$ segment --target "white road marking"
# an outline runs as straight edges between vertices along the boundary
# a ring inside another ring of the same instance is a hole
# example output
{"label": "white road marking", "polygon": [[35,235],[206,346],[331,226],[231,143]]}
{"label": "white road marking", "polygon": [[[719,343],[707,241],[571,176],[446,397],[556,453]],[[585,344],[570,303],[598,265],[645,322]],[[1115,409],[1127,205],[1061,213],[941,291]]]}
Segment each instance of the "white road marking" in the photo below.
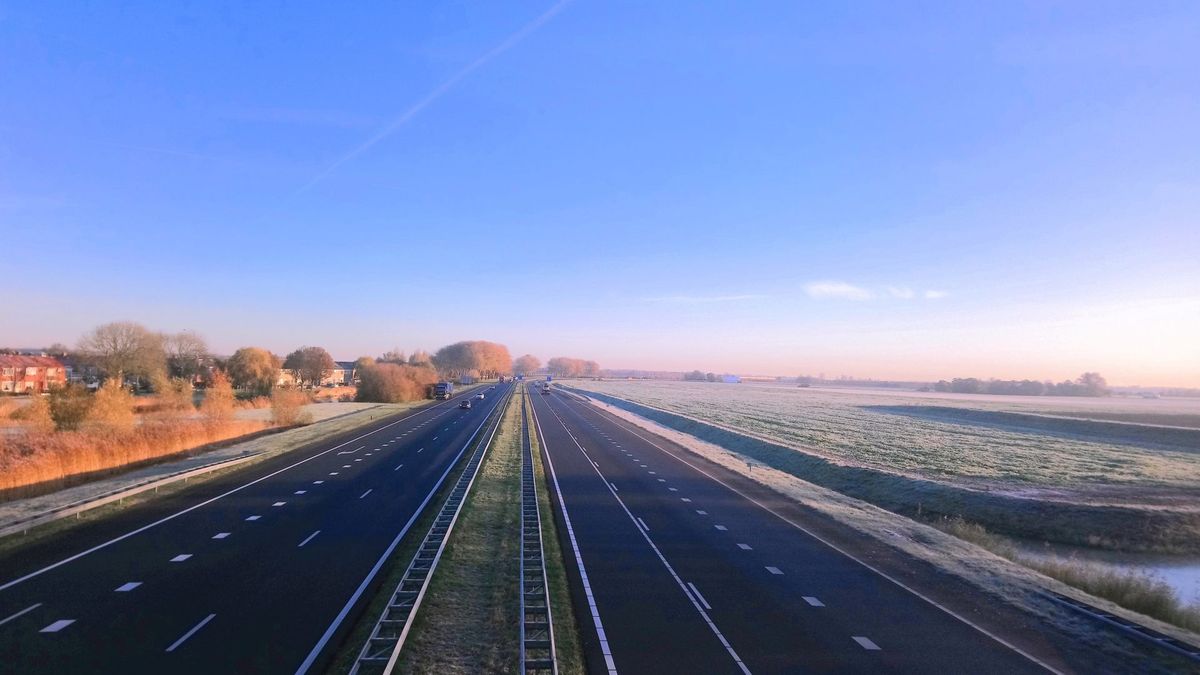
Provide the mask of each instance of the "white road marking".
{"label": "white road marking", "polygon": [[317,485],[323,484],[325,482],[322,480],[314,480],[313,483]]}
{"label": "white road marking", "polygon": [[403,464],[398,464],[394,469],[394,471],[397,471],[403,467]]}
{"label": "white road marking", "polygon": [[618,491],[616,487],[613,483],[610,482],[609,484],[611,488],[615,491]]}
{"label": "white road marking", "polygon": [[654,471],[649,471],[648,473],[651,475],[656,475],[656,472]]}
{"label": "white road marking", "polygon": [[692,582],[688,582],[687,584],[704,607],[705,609],[710,610],[712,609],[711,605],[709,604]]}
{"label": "white road marking", "polygon": [[690,498],[683,497],[681,500],[682,502],[689,503],[692,501]]}
{"label": "white road marking", "polygon": [[256,521],[258,520],[262,517],[258,515],[253,515],[248,517],[244,520],[249,521]]}
{"label": "white road marking", "polygon": [[423,447],[417,450],[419,451],[416,452],[421,453],[424,449]]}
{"label": "white road marking", "polygon": [[803,598],[810,606],[817,607],[822,607],[826,605],[817,598],[812,596],[803,596]]}
{"label": "white road marking", "polygon": [[676,492],[678,491],[678,489],[673,487],[668,487],[669,491]]}
{"label": "white road marking", "polygon": [[343,465],[342,469],[343,468],[351,468],[351,465]]}
{"label": "white road marking", "polygon": [[280,507],[286,504],[286,501],[277,501],[271,506],[276,507]]}
{"label": "white road marking", "polygon": [[142,582],[128,582],[114,589],[114,592],[129,592],[142,585]]}
{"label": "white road marking", "polygon": [[666,482],[666,479],[662,478],[658,478],[657,481],[660,482]]}
{"label": "white road marking", "polygon": [[298,548],[303,546],[308,543],[320,533],[320,530],[316,530],[301,542],[298,544]]}
{"label": "white road marking", "polygon": [[648,526],[646,524],[642,518],[638,517],[637,520],[638,522],[644,530],[648,532],[649,530]]}
{"label": "white road marking", "polygon": [[431,440],[435,441],[439,439],[438,438],[440,437],[436,436]]}
{"label": "white road marking", "polygon": [[353,454],[365,448],[365,446],[359,446],[361,447],[354,449],[356,450],[339,452],[338,451],[337,455],[344,455]]}
{"label": "white road marking", "polygon": [[783,575],[783,573],[778,567],[772,566],[767,566],[766,568],[771,574],[776,575]]}
{"label": "white road marking", "polygon": [[44,633],[53,633],[58,632],[75,622],[73,619],[59,619],[41,629],[39,632]]}
{"label": "white road marking", "polygon": [[723,525],[715,525],[714,528],[720,531],[727,531],[727,527]]}
{"label": "white road marking", "polygon": [[364,461],[363,460],[362,458],[358,458],[353,461],[358,462]]}
{"label": "white road marking", "polygon": [[852,636],[852,639],[865,649],[873,651],[882,649],[870,639],[864,636]]}
{"label": "white road marking", "polygon": [[216,540],[224,539],[230,536],[232,534],[229,532],[219,532],[212,537],[212,539],[218,539]]}
{"label": "white road marking", "polygon": [[187,640],[202,628],[215,617],[215,614],[210,614],[177,640],[164,651],[168,652],[172,652],[180,646]]}
{"label": "white road marking", "polygon": [[745,550],[753,550],[751,546],[747,544],[743,543],[738,543],[737,545],[740,549]]}
{"label": "white road marking", "polygon": [[294,495],[301,495],[306,494],[306,490],[298,490],[294,492]]}
{"label": "white road marking", "polygon": [[192,557],[192,554],[178,554],[178,555],[170,559],[170,562],[182,562],[187,560]]}
{"label": "white road marking", "polygon": [[43,603],[36,603],[0,621],[0,625],[3,625],[41,606]]}
{"label": "white road marking", "polygon": [[369,489],[362,494],[359,499],[363,499],[373,491],[373,487],[372,489]]}
{"label": "white road marking", "polygon": [[334,476],[339,475],[339,472],[330,472],[329,474],[330,476]]}
{"label": "white road marking", "polygon": [[700,515],[708,515],[708,512],[704,510],[696,510],[696,513]]}

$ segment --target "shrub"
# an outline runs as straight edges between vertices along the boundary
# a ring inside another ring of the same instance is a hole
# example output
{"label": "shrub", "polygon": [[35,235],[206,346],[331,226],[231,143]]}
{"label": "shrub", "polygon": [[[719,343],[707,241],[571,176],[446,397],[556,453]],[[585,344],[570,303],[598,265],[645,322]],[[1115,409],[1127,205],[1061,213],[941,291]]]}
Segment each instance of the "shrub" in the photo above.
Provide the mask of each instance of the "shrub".
{"label": "shrub", "polygon": [[68,385],[51,391],[49,401],[51,416],[57,429],[61,431],[76,430],[83,424],[93,403],[93,397],[83,385]]}
{"label": "shrub", "polygon": [[380,363],[363,369],[359,375],[361,380],[356,395],[356,400],[366,402],[396,403],[424,399],[428,386],[437,382],[437,374],[433,369],[425,367]]}
{"label": "shrub", "polygon": [[114,431],[129,431],[134,427],[135,421],[133,410],[133,396],[115,379],[109,379],[96,394],[92,404],[86,416],[86,423]]}
{"label": "shrub", "polygon": [[48,432],[54,430],[55,424],[51,414],[49,401],[45,396],[34,395],[29,404],[18,408],[10,414],[10,418],[24,422],[31,432]]}
{"label": "shrub", "polygon": [[312,415],[302,410],[309,401],[308,397],[301,391],[296,389],[280,389],[275,390],[271,395],[272,411],[272,420],[276,425],[289,426],[311,423]]}
{"label": "shrub", "polygon": [[211,383],[205,391],[205,396],[201,408],[202,413],[206,418],[216,421],[230,420],[234,415],[235,397],[231,383],[224,373],[215,372]]}

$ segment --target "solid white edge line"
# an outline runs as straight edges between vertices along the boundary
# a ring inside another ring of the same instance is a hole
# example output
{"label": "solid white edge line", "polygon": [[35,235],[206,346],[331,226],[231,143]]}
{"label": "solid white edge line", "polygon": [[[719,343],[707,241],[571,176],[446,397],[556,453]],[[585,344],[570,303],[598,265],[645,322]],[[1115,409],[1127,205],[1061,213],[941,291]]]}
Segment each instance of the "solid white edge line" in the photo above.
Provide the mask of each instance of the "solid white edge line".
{"label": "solid white edge line", "polygon": [[449,400],[443,403],[434,405],[394,421],[280,469],[221,494],[92,547],[28,574],[0,585],[0,592],[56,568],[102,549],[214,502],[308,462],[400,423],[433,410],[451,402]]}
{"label": "solid white edge line", "polygon": [[988,630],[974,623],[968,619],[879,569],[847,552],[838,546],[718,478],[683,458],[653,442],[631,427],[632,423],[625,422],[620,418],[590,403],[585,407],[597,415],[605,414],[628,432],[667,455],[684,464],[742,497],[783,521],[901,588],[995,641],[1017,653],[1039,666],[1056,675],[1065,675],[1063,672]]}
{"label": "solid white edge line", "polygon": [[320,534],[321,530],[316,530],[302,541],[298,544],[297,548],[303,547],[319,534]]}
{"label": "solid white edge line", "polygon": [[[695,598],[691,595],[690,591],[660,550],[646,532],[639,529],[639,533],[647,542],[684,594],[694,607],[742,672],[748,675],[752,673],[728,641],[713,620]],[[583,448],[560,416],[550,405],[548,400],[545,405],[558,420],[571,440],[582,453]],[[637,521],[618,494],[609,490],[631,521]],[[592,468],[607,486],[607,478],[596,468]]]}
{"label": "solid white edge line", "polygon": [[180,646],[187,640],[202,628],[215,617],[215,614],[210,614],[202,620],[196,625],[177,640],[164,651],[168,652],[172,652]]}
{"label": "solid white edge line", "polygon": [[407,522],[380,557],[296,671],[297,675],[308,672],[321,652],[385,563],[416,520],[423,512],[428,503],[440,488],[448,475],[461,458],[466,449],[473,441],[483,427],[490,415],[490,410],[489,415],[485,415],[479,426],[472,434]]}
{"label": "solid white edge line", "polygon": [[531,399],[530,411],[533,418],[542,449],[558,498],[559,504],[575,559],[581,578],[592,619],[606,664],[608,673],[614,675],[618,673],[604,629],[602,620],[597,607],[587,574],[583,559],[577,543],[566,505],[564,496],[560,488],[555,469],[540,424],[536,411]]}

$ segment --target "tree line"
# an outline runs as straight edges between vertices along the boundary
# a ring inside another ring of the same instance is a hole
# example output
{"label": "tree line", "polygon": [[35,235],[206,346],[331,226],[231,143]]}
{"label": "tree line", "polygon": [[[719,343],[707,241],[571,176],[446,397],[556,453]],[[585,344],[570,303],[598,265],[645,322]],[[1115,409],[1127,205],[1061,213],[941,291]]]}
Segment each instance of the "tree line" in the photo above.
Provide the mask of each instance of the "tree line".
{"label": "tree line", "polygon": [[940,380],[932,385],[933,391],[956,393],[1006,395],[1019,395],[1040,396],[1045,395],[1102,397],[1110,394],[1105,378],[1095,372],[1086,372],[1076,379],[1055,383],[1049,381],[1025,380],[1001,380],[997,379],[983,380],[976,378],[956,378],[950,381]]}

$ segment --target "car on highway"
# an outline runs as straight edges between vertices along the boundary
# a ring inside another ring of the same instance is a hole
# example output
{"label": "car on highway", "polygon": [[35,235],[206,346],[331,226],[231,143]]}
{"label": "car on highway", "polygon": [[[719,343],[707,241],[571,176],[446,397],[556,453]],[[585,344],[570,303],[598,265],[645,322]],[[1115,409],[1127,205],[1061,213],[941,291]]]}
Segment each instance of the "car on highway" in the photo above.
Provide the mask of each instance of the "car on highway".
{"label": "car on highway", "polygon": [[462,401],[459,406],[460,409],[469,409],[473,406],[471,406],[471,401],[468,399]]}
{"label": "car on highway", "polygon": [[483,393],[478,393],[475,398],[479,399],[481,400],[485,398],[485,394]]}

